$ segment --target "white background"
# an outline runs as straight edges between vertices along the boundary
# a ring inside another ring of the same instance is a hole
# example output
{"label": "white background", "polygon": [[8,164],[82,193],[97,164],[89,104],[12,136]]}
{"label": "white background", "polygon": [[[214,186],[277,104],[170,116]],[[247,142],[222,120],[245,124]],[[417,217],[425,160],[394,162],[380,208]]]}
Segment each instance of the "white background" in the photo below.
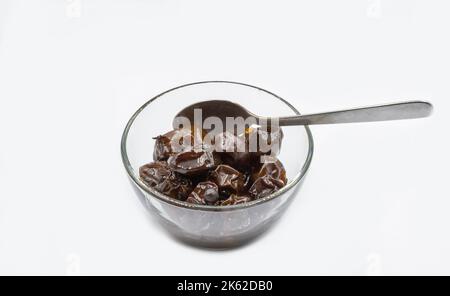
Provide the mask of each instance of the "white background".
{"label": "white background", "polygon": [[[248,275],[347,274],[351,275],[450,274],[450,210],[449,153],[450,3],[443,0],[265,1],[86,0],[0,0],[0,274],[49,274]],[[396,122],[312,127],[316,148],[311,170],[299,195],[279,224],[273,230],[251,245],[232,251],[205,251],[183,245],[171,239],[149,216],[134,194],[121,163],[119,143],[123,127],[133,112],[149,98],[171,87],[199,80],[233,80],[261,86],[287,99],[304,113],[408,99],[429,99],[436,107],[430,119]]]}

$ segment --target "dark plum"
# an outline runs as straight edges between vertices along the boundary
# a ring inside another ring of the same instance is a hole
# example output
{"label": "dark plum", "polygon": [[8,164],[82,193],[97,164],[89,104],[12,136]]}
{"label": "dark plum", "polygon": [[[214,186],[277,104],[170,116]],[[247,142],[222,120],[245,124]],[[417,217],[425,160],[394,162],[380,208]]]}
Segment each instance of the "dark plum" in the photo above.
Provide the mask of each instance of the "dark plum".
{"label": "dark plum", "polygon": [[192,184],[189,179],[174,172],[168,167],[167,163],[161,161],[150,163],[140,167],[139,172],[140,177],[143,182],[150,187],[164,194],[176,199],[184,201],[188,196],[192,190]]}
{"label": "dark plum", "polygon": [[210,177],[211,181],[215,182],[221,191],[232,193],[238,193],[243,191],[245,187],[246,183],[246,176],[237,170],[227,165],[219,165],[213,172],[212,170]]}
{"label": "dark plum", "polygon": [[196,175],[207,172],[209,170],[213,169],[219,165],[221,161],[217,154],[211,151],[205,150],[197,152],[194,150],[187,151],[181,152],[170,157],[167,161],[171,169],[181,174],[191,176]]}
{"label": "dark plum", "polygon": [[194,141],[191,131],[187,129],[181,129],[177,130],[174,130],[167,133],[159,136],[155,138],[155,145],[153,155],[154,160],[157,161],[166,160],[175,153],[186,149],[193,145]]}
{"label": "dark plum", "polygon": [[191,193],[187,199],[187,202],[194,203],[192,204],[210,205],[214,205],[219,199],[219,191],[218,187],[215,183],[207,181],[206,182],[202,182],[197,185]]}
{"label": "dark plum", "polygon": [[[251,168],[255,164],[259,162],[260,153],[256,152],[250,152],[249,140],[246,134],[237,136],[230,132],[226,131],[217,135],[215,139],[215,148],[220,155],[224,163],[233,167],[236,167],[243,170]],[[255,148],[256,151],[256,145]]]}
{"label": "dark plum", "polygon": [[259,169],[255,171],[252,177],[252,180],[255,181],[259,178],[266,176],[269,176],[275,179],[280,179],[283,183],[287,184],[286,171],[283,165],[279,160],[275,158],[267,157],[267,161],[261,164]]}
{"label": "dark plum", "polygon": [[254,198],[257,199],[268,196],[269,195],[277,191],[286,185],[285,184],[285,183],[279,179],[276,179],[270,176],[265,176],[257,179],[253,184],[249,190],[249,194]]}

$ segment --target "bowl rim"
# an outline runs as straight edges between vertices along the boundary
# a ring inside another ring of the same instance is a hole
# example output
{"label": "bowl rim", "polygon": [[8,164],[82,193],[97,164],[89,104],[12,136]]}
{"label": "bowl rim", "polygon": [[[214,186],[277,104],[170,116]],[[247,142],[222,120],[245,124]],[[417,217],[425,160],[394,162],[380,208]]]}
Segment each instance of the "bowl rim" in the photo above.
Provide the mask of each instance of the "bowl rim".
{"label": "bowl rim", "polygon": [[287,101],[274,93],[259,87],[249,84],[240,82],[221,80],[208,80],[189,83],[172,88],[161,93],[149,100],[138,109],[131,117],[128,121],[122,134],[121,143],[121,155],[123,164],[128,175],[138,188],[149,194],[157,199],[169,204],[180,207],[193,210],[214,211],[230,211],[243,209],[263,204],[280,196],[292,189],[302,180],[309,168],[312,160],[314,149],[314,144],[312,134],[308,125],[304,125],[308,138],[308,152],[307,157],[299,173],[284,187],[270,195],[250,202],[236,205],[225,206],[203,205],[193,204],[175,199],[146,186],[134,172],[129,159],[126,145],[129,132],[135,120],[146,107],[159,98],[166,94],[179,89],[191,86],[212,83],[221,83],[238,85],[253,88],[271,95],[287,105],[295,114],[300,115],[299,111]]}

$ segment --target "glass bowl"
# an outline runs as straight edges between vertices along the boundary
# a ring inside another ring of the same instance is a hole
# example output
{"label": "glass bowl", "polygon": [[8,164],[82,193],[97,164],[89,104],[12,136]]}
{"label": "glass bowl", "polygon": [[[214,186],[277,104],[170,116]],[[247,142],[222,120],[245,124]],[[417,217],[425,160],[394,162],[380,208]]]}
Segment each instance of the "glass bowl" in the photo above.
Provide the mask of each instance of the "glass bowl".
{"label": "glass bowl", "polygon": [[273,93],[258,87],[242,83],[225,81],[205,81],[178,86],[162,93],[151,99],[136,111],[127,124],[123,133],[121,144],[121,153],[124,166],[137,192],[147,209],[156,215],[165,229],[176,238],[191,245],[212,248],[231,248],[245,244],[264,232],[282,215],[295,196],[309,167],[313,153],[313,139],[308,126],[283,127],[284,137],[279,157],[287,172],[288,184],[280,190],[269,196],[244,204],[229,206],[218,206],[196,205],[170,198],[145,185],[139,178],[139,167],[153,161],[154,137],[171,130],[172,121],[178,111],[191,104],[206,100],[227,100],[236,102],[256,114],[264,116],[280,116],[300,114],[290,103]]}

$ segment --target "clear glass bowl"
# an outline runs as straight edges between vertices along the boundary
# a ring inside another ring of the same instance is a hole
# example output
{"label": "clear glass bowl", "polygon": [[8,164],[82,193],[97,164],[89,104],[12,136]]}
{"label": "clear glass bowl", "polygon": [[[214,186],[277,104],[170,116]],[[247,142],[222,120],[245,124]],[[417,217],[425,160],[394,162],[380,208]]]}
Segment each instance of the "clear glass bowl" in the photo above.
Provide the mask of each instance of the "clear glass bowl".
{"label": "clear glass bowl", "polygon": [[280,97],[261,88],[242,83],[223,81],[207,81],[183,85],[161,93],[146,103],[136,111],[129,121],[122,136],[121,147],[122,159],[127,172],[145,206],[159,217],[162,225],[171,234],[184,242],[197,246],[215,248],[231,248],[247,243],[265,231],[281,216],[295,196],[309,167],[313,152],[313,139],[308,126],[283,127],[284,137],[279,158],[286,168],[288,183],[284,188],[269,196],[244,204],[232,206],[215,206],[195,205],[173,199],[145,186],[139,178],[139,167],[152,161],[154,142],[153,138],[170,130],[172,120],[179,110],[196,102],[213,99],[234,101],[256,114],[264,116],[279,116],[300,114],[293,106]]}

